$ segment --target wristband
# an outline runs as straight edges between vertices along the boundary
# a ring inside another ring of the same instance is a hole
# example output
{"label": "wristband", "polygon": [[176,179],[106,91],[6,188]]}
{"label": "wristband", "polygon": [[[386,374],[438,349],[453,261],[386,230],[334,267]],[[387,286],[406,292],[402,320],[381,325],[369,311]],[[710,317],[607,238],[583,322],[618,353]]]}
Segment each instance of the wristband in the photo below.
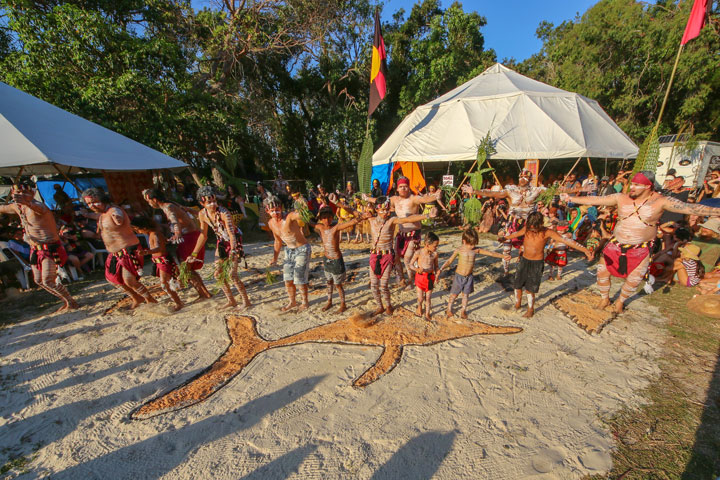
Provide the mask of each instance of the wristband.
{"label": "wristband", "polygon": [[198,257],[198,253],[195,252],[191,253],[191,255],[192,257],[196,258]]}

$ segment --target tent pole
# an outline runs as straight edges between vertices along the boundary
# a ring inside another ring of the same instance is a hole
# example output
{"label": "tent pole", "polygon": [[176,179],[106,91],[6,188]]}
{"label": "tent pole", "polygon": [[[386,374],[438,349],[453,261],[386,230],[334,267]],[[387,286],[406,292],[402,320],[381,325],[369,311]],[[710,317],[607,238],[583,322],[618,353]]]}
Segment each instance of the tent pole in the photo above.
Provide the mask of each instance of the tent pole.
{"label": "tent pole", "polygon": [[[495,180],[497,184],[501,187],[503,187],[503,186],[496,174],[494,168],[492,172],[492,173]],[[490,163],[489,160],[489,158],[486,158],[486,162],[488,166],[488,168],[493,168]]]}
{"label": "tent pole", "polygon": [[21,166],[18,172],[18,174],[15,179],[13,183],[18,183],[18,182],[21,177],[25,167],[23,166]]}
{"label": "tent pole", "polygon": [[[65,173],[61,171],[57,165],[58,164],[52,163],[52,165],[65,180],[73,185],[78,192],[79,193],[83,192],[81,190]],[[73,167],[69,167],[68,172],[69,173],[72,168]]]}
{"label": "tent pole", "polygon": [[567,179],[569,176],[573,171],[581,159],[583,157],[579,157],[576,161],[572,168],[570,170],[565,176],[561,185],[563,185],[566,183]]}
{"label": "tent pole", "polygon": [[588,156],[587,159],[589,170],[591,176],[595,176],[591,163],[590,159]]}

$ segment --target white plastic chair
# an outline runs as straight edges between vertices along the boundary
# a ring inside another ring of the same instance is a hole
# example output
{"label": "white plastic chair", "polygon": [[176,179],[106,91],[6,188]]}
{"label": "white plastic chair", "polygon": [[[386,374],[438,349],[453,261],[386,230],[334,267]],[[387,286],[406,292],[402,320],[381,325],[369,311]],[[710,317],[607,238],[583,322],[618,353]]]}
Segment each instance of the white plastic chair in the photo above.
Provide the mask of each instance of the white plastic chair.
{"label": "white plastic chair", "polygon": [[96,268],[96,260],[99,260],[100,266],[104,265],[105,260],[104,256],[108,254],[108,251],[105,249],[99,249],[95,248],[91,242],[88,242],[88,244],[90,251],[93,255],[92,262],[92,269],[95,270]]}
{"label": "white plastic chair", "polygon": [[25,261],[22,257],[21,257],[12,249],[8,245],[6,241],[0,241],[0,249],[4,255],[3,256],[8,260],[13,257],[20,263],[22,268],[21,271],[16,272],[16,276],[22,288],[26,290],[30,288],[30,276],[32,269]]}

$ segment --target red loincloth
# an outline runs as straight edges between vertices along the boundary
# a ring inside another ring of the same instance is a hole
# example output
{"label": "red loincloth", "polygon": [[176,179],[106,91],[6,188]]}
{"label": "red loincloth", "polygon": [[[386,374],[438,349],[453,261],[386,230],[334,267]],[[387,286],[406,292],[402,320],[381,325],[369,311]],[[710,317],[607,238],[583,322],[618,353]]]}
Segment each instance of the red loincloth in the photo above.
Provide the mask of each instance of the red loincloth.
{"label": "red loincloth", "polygon": [[110,283],[117,285],[125,285],[124,281],[122,277],[122,272],[124,268],[133,275],[136,279],[140,278],[144,262],[144,258],[137,253],[137,245],[128,249],[124,249],[113,254],[108,255],[106,262],[105,277]]}
{"label": "red loincloth", "polygon": [[551,265],[560,266],[558,267],[563,267],[567,265],[567,251],[563,249],[564,250],[560,250],[554,249],[545,257],[545,262]]}
{"label": "red loincloth", "polygon": [[404,256],[408,247],[410,242],[414,242],[416,250],[419,247],[421,239],[421,230],[420,229],[407,232],[399,232],[396,237],[395,242],[395,250],[400,257]]}
{"label": "red loincloth", "polygon": [[177,266],[173,260],[165,255],[150,258],[153,263],[155,268],[154,275],[159,276],[159,272],[164,272],[168,274],[173,278],[177,278],[178,271]]}
{"label": "red loincloth", "polygon": [[[505,228],[505,235],[508,236],[521,230],[525,225],[525,220],[521,218],[510,215],[506,223]],[[524,236],[523,236],[510,240],[510,242],[513,247],[518,249],[522,247],[524,239]]]}
{"label": "red loincloth", "polygon": [[432,291],[434,287],[435,274],[431,272],[427,272],[423,273],[416,273],[415,278],[415,284],[417,288],[424,292]]}
{"label": "red loincloth", "polygon": [[[650,246],[648,242],[643,243],[639,245],[620,245],[613,240],[609,241],[603,252],[606,266],[611,275],[620,278],[626,278],[650,253]],[[623,256],[627,259],[623,262]]]}
{"label": "red loincloth", "polygon": [[[196,246],[198,237],[200,236],[200,231],[193,231],[182,236],[183,242],[177,245],[176,254],[180,262],[184,262],[192,253]],[[205,254],[205,246],[204,244],[197,257],[197,261],[188,264],[191,270],[199,270],[203,267]]]}
{"label": "red loincloth", "polygon": [[35,265],[42,274],[42,263],[44,259],[48,258],[54,261],[58,267],[62,267],[66,263],[68,256],[65,248],[59,241],[54,243],[46,244],[41,244],[36,246],[32,246],[29,259],[31,265]]}
{"label": "red loincloth", "polygon": [[377,253],[371,253],[370,260],[370,267],[372,272],[379,278],[384,274],[385,270],[393,264],[394,258],[394,254],[392,250],[388,250],[384,251],[381,251]]}

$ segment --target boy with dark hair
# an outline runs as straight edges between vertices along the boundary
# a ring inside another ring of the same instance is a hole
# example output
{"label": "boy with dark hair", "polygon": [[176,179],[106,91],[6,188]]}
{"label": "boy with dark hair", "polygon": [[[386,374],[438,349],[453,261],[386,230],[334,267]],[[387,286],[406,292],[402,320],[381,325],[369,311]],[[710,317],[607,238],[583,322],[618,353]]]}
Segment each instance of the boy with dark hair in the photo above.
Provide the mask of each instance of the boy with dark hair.
{"label": "boy with dark hair", "polygon": [[178,311],[184,306],[175,288],[178,271],[178,267],[172,258],[168,257],[166,247],[166,240],[159,227],[152,219],[142,216],[137,216],[131,220],[131,224],[135,232],[148,235],[148,244],[149,250],[139,249],[138,254],[143,255],[152,254],[151,260],[155,267],[154,274],[160,278],[161,288],[165,291],[175,304],[174,307],[170,307],[170,311]]}
{"label": "boy with dark hair", "polygon": [[345,281],[346,272],[346,268],[340,246],[340,236],[342,231],[350,228],[358,223],[362,220],[358,217],[346,222],[341,222],[332,227],[331,225],[334,215],[332,208],[328,206],[324,206],[319,211],[317,217],[317,223],[314,228],[321,238],[325,257],[323,263],[325,275],[328,286],[328,301],[321,311],[326,311],[332,307],[332,298],[334,286],[337,288],[341,304],[337,313],[341,313],[346,310],[345,295],[343,285]]}
{"label": "boy with dark hair", "polygon": [[462,235],[462,246],[455,250],[451,256],[442,266],[438,272],[438,279],[444,269],[448,268],[458,257],[458,262],[452,284],[451,291],[446,313],[449,317],[453,316],[452,306],[458,295],[462,293],[462,309],[460,313],[461,318],[466,319],[467,315],[466,310],[469,296],[474,290],[474,283],[473,270],[475,259],[477,253],[502,259],[509,260],[509,255],[504,255],[476,247],[479,240],[476,230],[472,228],[467,228]]}
{"label": "boy with dark hair", "polygon": [[424,247],[414,253],[410,263],[411,268],[414,268],[415,274],[415,282],[418,302],[417,315],[422,316],[424,311],[425,320],[431,321],[431,296],[436,278],[436,273],[438,270],[438,257],[437,250],[439,243],[439,239],[437,235],[432,232],[427,232],[425,239],[425,243]]}
{"label": "boy with dark hair", "polygon": [[588,260],[592,260],[592,256],[589,250],[573,240],[561,237],[557,232],[544,227],[544,219],[541,213],[536,211],[529,214],[526,225],[519,231],[505,238],[498,237],[501,242],[524,236],[523,245],[523,253],[519,260],[514,282],[515,298],[515,309],[521,309],[523,289],[527,292],[528,307],[527,311],[523,316],[530,319],[534,314],[534,308],[535,296],[539,290],[544,266],[544,247],[551,240],[562,243],[585,254]]}

